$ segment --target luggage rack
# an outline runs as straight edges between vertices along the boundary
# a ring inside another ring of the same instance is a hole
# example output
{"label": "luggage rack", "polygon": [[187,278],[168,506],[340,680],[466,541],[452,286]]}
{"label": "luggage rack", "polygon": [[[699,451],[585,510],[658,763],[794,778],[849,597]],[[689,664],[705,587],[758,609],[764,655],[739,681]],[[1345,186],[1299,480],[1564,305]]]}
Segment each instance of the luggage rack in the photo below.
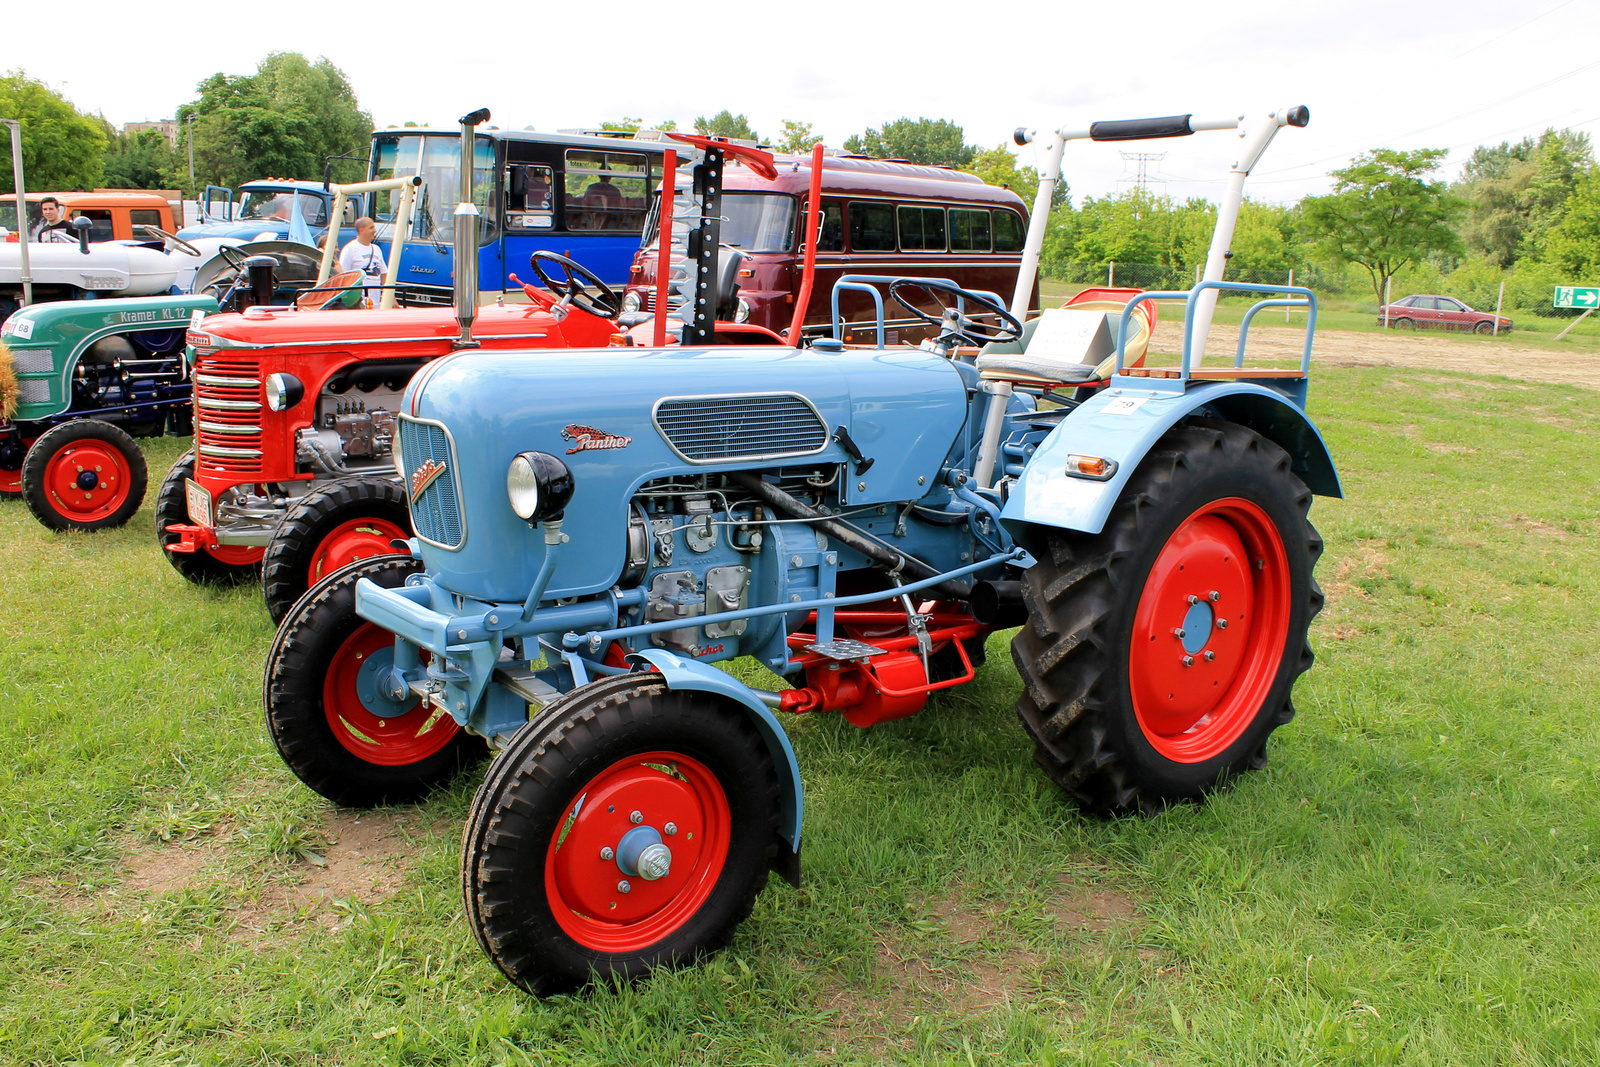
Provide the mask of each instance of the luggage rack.
{"label": "luggage rack", "polygon": [[[1317,312],[1317,298],[1309,287],[1221,281],[1203,281],[1188,290],[1142,292],[1128,301],[1118,321],[1115,353],[1117,362],[1110,382],[1111,386],[1183,392],[1191,381],[1259,379],[1261,383],[1285,393],[1304,405]],[[1206,290],[1272,294],[1277,298],[1259,300],[1246,310],[1240,325],[1240,333],[1233,367],[1192,367],[1193,344],[1199,298]],[[1183,344],[1180,365],[1176,368],[1124,367],[1124,357],[1130,317],[1139,303],[1160,299],[1185,301]],[[1303,308],[1308,312],[1300,368],[1294,369],[1245,367],[1244,360],[1249,328],[1257,312],[1270,308]]]}

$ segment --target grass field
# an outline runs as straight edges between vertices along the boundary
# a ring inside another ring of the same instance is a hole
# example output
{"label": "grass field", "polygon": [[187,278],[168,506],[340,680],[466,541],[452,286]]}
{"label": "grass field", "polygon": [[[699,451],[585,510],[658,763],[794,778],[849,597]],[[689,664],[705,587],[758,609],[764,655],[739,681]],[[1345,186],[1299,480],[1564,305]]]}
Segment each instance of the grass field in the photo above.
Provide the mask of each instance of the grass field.
{"label": "grass field", "polygon": [[[1319,500],[1312,513],[1329,546],[1318,571],[1329,600],[1313,631],[1319,660],[1297,689],[1299,716],[1272,741],[1269,766],[1202,807],[1110,823],[1082,817],[1035,769],[1011,707],[1016,681],[1001,634],[978,681],[911,719],[860,732],[832,716],[788,720],[808,789],[804,889],[771,885],[727,952],[633,988],[539,1002],[510,990],[476,948],[459,909],[456,836],[475,782],[469,777],[421,807],[359,814],[336,811],[289,777],[261,726],[259,679],[271,631],[256,588],[216,592],[188,587],[155,551],[148,507],[122,532],[52,537],[15,501],[0,505],[0,1063],[16,1065],[845,1063],[1262,1065],[1269,1064],[1557,1065],[1600,1062],[1600,927],[1597,687],[1600,396],[1574,389],[1415,371],[1334,368],[1313,380],[1312,407],[1342,470],[1347,501]],[[156,479],[184,445],[166,440],[147,449]]]}

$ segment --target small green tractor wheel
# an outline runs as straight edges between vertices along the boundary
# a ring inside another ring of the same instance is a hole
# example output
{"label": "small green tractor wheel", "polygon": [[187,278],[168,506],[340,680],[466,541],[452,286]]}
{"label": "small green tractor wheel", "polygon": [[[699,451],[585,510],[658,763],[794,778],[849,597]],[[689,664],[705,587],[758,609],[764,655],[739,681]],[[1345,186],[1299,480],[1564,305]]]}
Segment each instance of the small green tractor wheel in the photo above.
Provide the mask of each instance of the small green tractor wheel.
{"label": "small green tractor wheel", "polygon": [[21,492],[36,519],[51,530],[88,532],[121,526],[138,510],[146,493],[148,474],[146,460],[134,439],[118,427],[102,421],[84,418],[63,423],[42,434],[27,452],[21,470]]}
{"label": "small green tractor wheel", "polygon": [[358,560],[394,553],[393,541],[410,537],[410,519],[404,489],[394,478],[371,475],[334,480],[303,495],[286,512],[265,550],[262,567],[262,583],[265,602],[274,623],[281,623],[298,599],[322,578]]}
{"label": "small green tractor wheel", "polygon": [[771,755],[745,712],[703,693],[668,690],[659,675],[633,672],[580,687],[550,706],[497,757],[476,797],[464,832],[462,866],[466,914],[483,950],[512,983],[539,996],[580,988],[596,977],[626,981],[696,958],[725,944],[750,912],[778,851],[779,784]]}
{"label": "small green tractor wheel", "polygon": [[485,754],[484,742],[461,729],[452,717],[409,696],[401,700],[388,699],[378,682],[393,659],[394,637],[355,613],[355,584],[365,577],[386,588],[396,588],[423,566],[409,556],[391,555],[360,562],[329,576],[308,592],[283,622],[268,653],[264,683],[265,720],[275,745],[290,769],[309,787],[341,806],[362,807],[419,800]]}
{"label": "small green tractor wheel", "polygon": [[1099,535],[1055,531],[1023,584],[1031,621],[1013,639],[1013,657],[1025,685],[1017,707],[1042,768],[1086,809],[1109,816],[1132,811],[1154,813],[1175,802],[1198,800],[1242,771],[1263,765],[1267,736],[1292,718],[1291,688],[1314,659],[1306,635],[1323,597],[1311,573],[1323,545],[1306,517],[1313,495],[1291,471],[1287,452],[1246,428],[1222,421],[1192,420],[1167,432],[1133,474]]}
{"label": "small green tractor wheel", "polygon": [[180,540],[179,535],[167,531],[171,524],[190,524],[184,483],[195,475],[195,453],[191,450],[182,455],[166,475],[158,489],[154,505],[155,531],[164,555],[176,571],[189,581],[198,584],[235,585],[253,580],[259,576],[262,548],[247,546],[220,546],[213,551],[202,550],[190,553],[170,551],[168,546]]}

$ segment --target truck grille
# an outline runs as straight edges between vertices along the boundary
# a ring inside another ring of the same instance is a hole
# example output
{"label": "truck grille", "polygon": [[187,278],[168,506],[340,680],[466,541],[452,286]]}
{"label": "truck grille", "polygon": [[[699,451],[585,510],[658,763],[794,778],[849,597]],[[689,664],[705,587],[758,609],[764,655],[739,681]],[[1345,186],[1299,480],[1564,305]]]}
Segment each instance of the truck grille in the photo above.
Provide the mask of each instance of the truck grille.
{"label": "truck grille", "polygon": [[[399,421],[401,451],[406,470],[406,484],[414,530],[420,539],[443,548],[455,549],[461,546],[465,534],[456,480],[455,459],[449,438],[443,428],[435,424],[415,421],[402,416]],[[420,495],[411,496],[409,489],[414,472],[429,462],[442,465],[444,470],[424,488]]]}
{"label": "truck grille", "polygon": [[683,458],[695,462],[798,456],[820,452],[830,440],[825,425],[811,405],[795,394],[752,395],[672,398],[662,400],[656,407],[655,420],[659,432]]}
{"label": "truck grille", "polygon": [[[653,286],[643,291],[643,297],[642,310],[647,312],[654,313],[657,305],[657,288]],[[674,295],[669,292],[668,301],[668,312],[674,312],[680,310],[684,304],[683,296]]]}
{"label": "truck grille", "polygon": [[262,471],[261,420],[264,410],[264,392],[259,364],[249,358],[204,356],[197,359],[194,376],[196,450],[207,468],[241,474],[258,474]]}

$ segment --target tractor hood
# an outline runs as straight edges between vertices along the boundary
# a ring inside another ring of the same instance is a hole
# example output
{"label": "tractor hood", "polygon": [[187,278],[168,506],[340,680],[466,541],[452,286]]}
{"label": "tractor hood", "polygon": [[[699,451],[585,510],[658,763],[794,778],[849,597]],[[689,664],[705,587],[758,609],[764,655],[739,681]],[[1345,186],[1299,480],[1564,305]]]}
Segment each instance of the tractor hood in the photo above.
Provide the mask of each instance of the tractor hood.
{"label": "tractor hood", "polygon": [[[844,508],[919,499],[931,490],[967,416],[967,391],[959,371],[938,355],[912,350],[852,350],[834,354],[785,347],[719,347],[706,349],[632,348],[462,353],[437,361],[416,376],[406,393],[399,435],[414,524],[430,574],[446,589],[485,602],[520,600],[527,595],[543,560],[543,534],[513,512],[505,489],[508,466],[523,451],[549,452],[569,465],[577,487],[561,528],[568,536],[545,599],[597,593],[613,586],[624,570],[631,499],[646,480],[732,470],[843,466],[840,491]],[[855,463],[836,438],[842,426],[870,465]]]}
{"label": "tractor hood", "polygon": [[[160,249],[138,244],[108,242],[90,245],[86,254],[78,244],[52,243],[32,243],[28,246],[31,280],[34,285],[65,285],[76,289],[116,296],[149,296],[168,292],[178,278],[179,266]],[[0,282],[17,286],[21,279],[21,252],[17,243],[0,243]]]}

